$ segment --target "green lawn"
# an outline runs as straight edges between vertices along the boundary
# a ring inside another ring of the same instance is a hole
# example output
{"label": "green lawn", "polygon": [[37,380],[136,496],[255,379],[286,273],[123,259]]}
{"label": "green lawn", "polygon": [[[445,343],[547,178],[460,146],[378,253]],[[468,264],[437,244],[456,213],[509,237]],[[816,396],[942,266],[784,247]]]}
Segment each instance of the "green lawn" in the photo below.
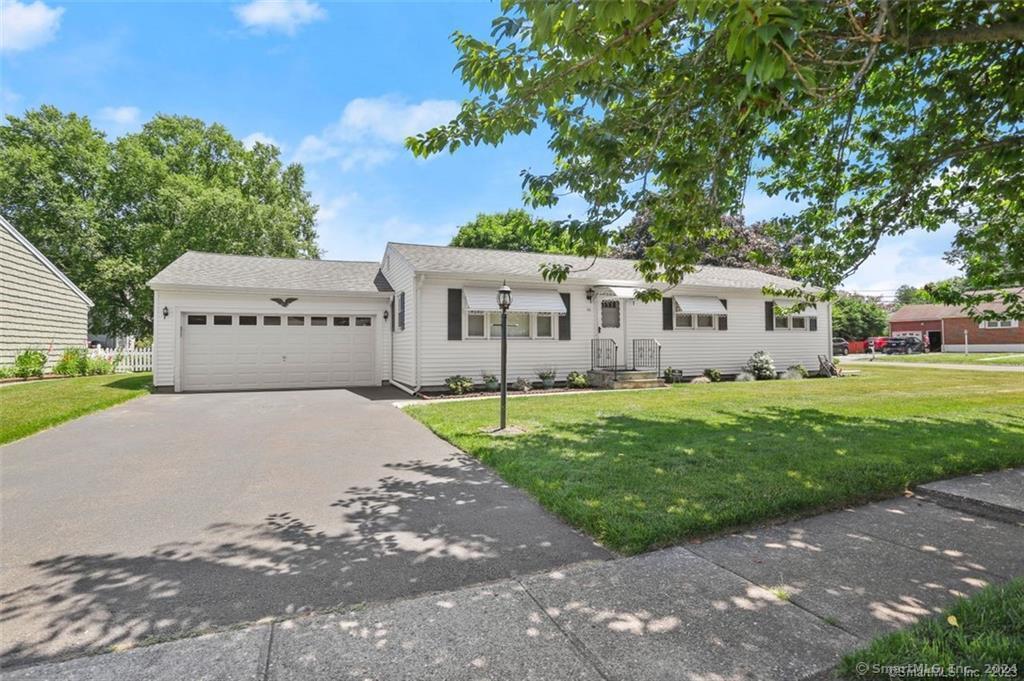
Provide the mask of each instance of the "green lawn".
{"label": "green lawn", "polygon": [[[914,664],[947,668],[958,666],[966,669],[951,678],[1002,679],[1024,679],[1024,579],[1018,579],[1004,585],[991,586],[958,603],[940,616],[923,621],[905,630],[886,635],[876,640],[866,649],[850,655],[843,660],[838,670],[840,677],[851,680],[887,680],[900,675],[886,673],[880,668],[888,666],[899,668]],[[905,678],[924,675],[912,673]]]}
{"label": "green lawn", "polygon": [[528,430],[520,436],[494,437],[480,430],[496,424],[498,403],[495,399],[413,406],[409,412],[447,440],[493,467],[505,480],[528,491],[547,508],[615,550],[632,553],[749,524],[900,494],[911,483],[1024,464],[1024,380],[1017,374],[923,371],[860,365],[861,376],[836,379],[675,386],[662,391],[610,392],[510,399],[510,422]]}
{"label": "green lawn", "polygon": [[910,355],[890,355],[876,354],[876,361],[920,362],[925,363],[946,363],[992,365],[1009,365],[1024,366],[1024,353],[972,353],[966,355],[962,353],[949,352],[947,353],[933,353]]}
{"label": "green lawn", "polygon": [[28,436],[39,431],[92,412],[104,409],[150,392],[151,373],[140,373],[47,380],[0,386],[0,445]]}

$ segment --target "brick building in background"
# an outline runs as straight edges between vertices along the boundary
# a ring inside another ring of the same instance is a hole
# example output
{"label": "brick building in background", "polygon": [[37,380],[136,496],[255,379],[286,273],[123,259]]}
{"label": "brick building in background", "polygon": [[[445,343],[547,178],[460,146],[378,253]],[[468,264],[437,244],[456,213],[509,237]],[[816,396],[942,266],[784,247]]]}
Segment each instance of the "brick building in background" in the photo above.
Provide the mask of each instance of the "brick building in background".
{"label": "brick building in background", "polygon": [[[1024,352],[1024,326],[1021,319],[975,322],[958,307],[935,304],[908,304],[889,315],[890,336],[914,335],[921,338],[930,351],[963,352],[966,344],[967,352]],[[993,302],[980,306],[981,310],[1005,311],[1005,305]]]}

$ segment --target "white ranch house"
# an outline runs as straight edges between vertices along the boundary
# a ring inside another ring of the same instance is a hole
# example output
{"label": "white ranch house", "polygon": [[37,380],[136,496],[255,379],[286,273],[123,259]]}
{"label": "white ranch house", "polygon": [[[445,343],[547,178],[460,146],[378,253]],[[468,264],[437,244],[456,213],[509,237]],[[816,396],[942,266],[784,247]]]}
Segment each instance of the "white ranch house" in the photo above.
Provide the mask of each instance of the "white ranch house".
{"label": "white ranch house", "polygon": [[[776,308],[792,302],[765,297],[763,286],[794,287],[798,282],[751,270],[707,266],[686,277],[683,284],[664,291],[664,300],[646,304],[633,298],[637,289],[647,286],[636,272],[635,261],[393,243],[388,244],[381,263],[267,258],[187,252],[148,282],[154,291],[154,386],[180,391],[395,385],[407,391],[442,387],[447,377],[460,373],[480,382],[482,372],[499,372],[497,290],[504,281],[513,289],[509,320],[509,378],[535,380],[538,369],[555,368],[560,381],[570,372],[610,366],[651,369],[671,367],[685,375],[697,375],[707,368],[736,373],[756,350],[768,350],[780,369],[796,363],[816,369],[819,355],[831,356],[831,313],[827,302],[789,317],[778,316]],[[576,266],[564,284],[543,280],[539,266],[555,262]]]}

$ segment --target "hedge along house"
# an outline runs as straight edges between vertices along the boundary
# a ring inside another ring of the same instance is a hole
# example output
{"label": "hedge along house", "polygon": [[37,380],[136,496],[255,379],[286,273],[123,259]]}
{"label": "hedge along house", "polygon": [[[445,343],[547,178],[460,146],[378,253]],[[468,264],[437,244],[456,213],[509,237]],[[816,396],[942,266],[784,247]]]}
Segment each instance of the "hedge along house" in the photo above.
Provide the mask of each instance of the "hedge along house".
{"label": "hedge along house", "polygon": [[39,350],[47,353],[48,365],[52,365],[65,348],[87,347],[89,311],[94,302],[80,289],[7,220],[0,215],[0,365],[10,365],[18,354],[25,350]]}
{"label": "hedge along house", "polygon": [[[920,337],[931,351],[958,352],[1024,352],[1024,330],[1019,319],[974,321],[960,307],[937,304],[913,304],[904,306],[889,315],[890,336],[910,335]],[[978,311],[1005,312],[1006,307],[1001,301],[981,304]],[[1017,295],[1024,294],[1024,289],[1020,289]]]}
{"label": "hedge along house", "polygon": [[[768,350],[780,369],[793,364],[816,368],[819,355],[831,356],[831,315],[827,302],[793,316],[779,316],[777,307],[791,302],[764,297],[762,286],[794,287],[798,282],[750,270],[705,266],[653,303],[636,301],[635,292],[647,286],[634,268],[636,261],[389,243],[381,263],[283,259],[187,253],[150,280],[154,295],[154,385],[181,391],[378,385],[387,381],[408,391],[443,387],[446,378],[460,373],[482,383],[482,373],[498,373],[500,322],[495,293],[504,281],[513,289],[509,319],[509,378],[535,380],[538,371],[554,368],[560,381],[570,372],[603,367],[673,369],[690,376],[712,367],[726,373],[737,373],[756,350]],[[564,284],[544,280],[539,269],[544,263],[566,263],[575,267]]]}

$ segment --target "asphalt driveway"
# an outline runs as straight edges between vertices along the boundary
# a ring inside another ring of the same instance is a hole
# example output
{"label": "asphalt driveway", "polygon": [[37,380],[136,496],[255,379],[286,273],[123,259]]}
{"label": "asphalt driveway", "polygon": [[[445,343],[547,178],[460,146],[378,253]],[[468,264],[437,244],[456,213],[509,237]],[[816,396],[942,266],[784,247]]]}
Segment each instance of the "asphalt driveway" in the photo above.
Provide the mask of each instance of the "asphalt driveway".
{"label": "asphalt driveway", "polygon": [[610,554],[550,515],[520,491],[504,484],[488,469],[467,458],[371,391],[322,390],[147,396],[0,448],[0,512],[2,516],[2,584],[0,588],[0,652],[5,667],[275,617],[448,589],[551,568],[581,560],[607,558]]}

